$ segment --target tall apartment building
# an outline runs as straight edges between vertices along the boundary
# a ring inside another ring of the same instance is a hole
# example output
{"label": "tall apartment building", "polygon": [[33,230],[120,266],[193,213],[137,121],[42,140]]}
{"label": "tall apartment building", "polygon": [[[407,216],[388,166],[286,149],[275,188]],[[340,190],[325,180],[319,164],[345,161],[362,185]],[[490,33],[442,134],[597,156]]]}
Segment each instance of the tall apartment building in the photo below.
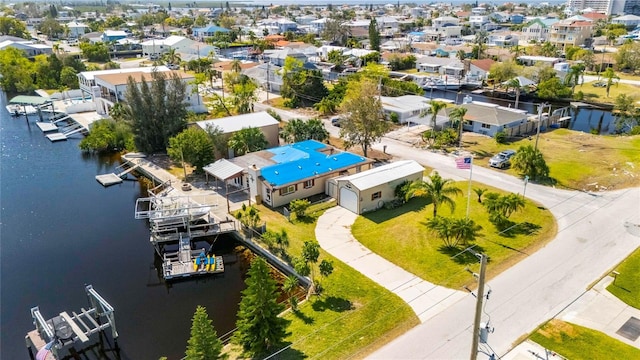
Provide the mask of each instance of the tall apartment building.
{"label": "tall apartment building", "polygon": [[581,11],[586,9],[590,9],[595,12],[603,13],[607,15],[635,14],[640,12],[640,0],[567,0],[567,7],[576,10]]}

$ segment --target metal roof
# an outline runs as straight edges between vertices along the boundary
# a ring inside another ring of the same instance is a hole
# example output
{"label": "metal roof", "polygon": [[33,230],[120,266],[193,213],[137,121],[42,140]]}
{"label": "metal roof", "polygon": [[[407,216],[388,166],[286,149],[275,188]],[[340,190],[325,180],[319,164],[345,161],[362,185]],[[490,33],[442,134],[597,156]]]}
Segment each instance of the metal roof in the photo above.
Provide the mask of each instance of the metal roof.
{"label": "metal roof", "polygon": [[217,178],[222,180],[226,180],[235,177],[243,172],[243,168],[225,159],[220,159],[204,167],[203,170],[211,175],[215,176]]}
{"label": "metal roof", "polygon": [[52,101],[51,99],[47,97],[48,98],[38,96],[34,96],[18,95],[20,96],[16,96],[9,101],[10,103],[14,104],[37,105],[41,105],[46,103],[50,103]]}
{"label": "metal roof", "polygon": [[216,119],[206,120],[197,122],[198,126],[205,130],[207,129],[207,125],[213,125],[218,127],[226,134],[236,132],[244,128],[259,128],[272,125],[278,126],[279,122],[265,111],[258,112]]}
{"label": "metal roof", "polygon": [[338,179],[338,181],[348,181],[359,190],[361,191],[373,188],[414,174],[423,172],[424,168],[414,160],[403,160],[384,165],[379,167],[344,177]]}

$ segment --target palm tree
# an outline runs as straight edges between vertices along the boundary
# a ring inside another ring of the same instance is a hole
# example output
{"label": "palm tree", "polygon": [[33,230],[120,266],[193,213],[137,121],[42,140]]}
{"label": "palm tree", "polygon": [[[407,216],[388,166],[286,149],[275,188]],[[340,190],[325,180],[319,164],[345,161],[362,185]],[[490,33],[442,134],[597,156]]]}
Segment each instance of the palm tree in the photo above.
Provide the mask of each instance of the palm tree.
{"label": "palm tree", "polygon": [[432,175],[428,177],[427,181],[421,180],[417,180],[410,185],[406,195],[407,200],[414,196],[424,197],[431,201],[434,207],[433,210],[433,218],[437,216],[438,207],[442,204],[447,204],[450,208],[452,212],[455,208],[455,201],[450,197],[453,196],[462,194],[462,191],[453,185],[455,183],[450,179],[443,179],[436,170]]}
{"label": "palm tree", "polygon": [[620,79],[612,68],[608,67],[603,74],[603,79],[607,79],[606,88],[606,96],[609,97],[610,88],[613,83],[614,79],[618,80]]}
{"label": "palm tree", "polygon": [[521,89],[522,89],[520,81],[518,77],[516,77],[511,79],[506,83],[507,89],[507,90],[510,88],[514,88],[516,92],[516,98],[514,106],[515,109],[517,109],[519,104],[519,98],[521,93]]}
{"label": "palm tree", "polygon": [[475,43],[477,44],[478,50],[477,55],[477,59],[481,59],[482,57],[482,53],[484,45],[486,42],[488,38],[487,32],[485,30],[481,30],[475,33]]}
{"label": "palm tree", "polygon": [[459,142],[458,147],[461,147],[462,139],[462,133],[464,118],[466,114],[468,109],[460,106],[458,106],[451,110],[449,116],[452,127],[457,127],[458,131]]}
{"label": "palm tree", "polygon": [[463,246],[467,246],[469,242],[474,241],[478,235],[478,232],[483,228],[474,222],[474,220],[466,218],[461,218],[459,219],[454,219],[451,223],[451,229],[456,239],[456,244],[461,242]]}
{"label": "palm tree", "polygon": [[180,54],[176,53],[176,49],[172,48],[168,50],[168,52],[163,55],[163,58],[168,64],[177,65],[181,63],[181,58]]}
{"label": "palm tree", "polygon": [[513,59],[514,61],[518,59],[520,56],[525,54],[526,53],[525,48],[518,45],[514,45],[516,46],[512,46],[509,51],[513,54]]}
{"label": "palm tree", "polygon": [[535,148],[531,145],[524,146],[521,146],[511,160],[512,164],[512,168],[529,177],[530,179],[535,180],[548,178],[549,174],[549,168],[540,150]]}
{"label": "palm tree", "polygon": [[503,204],[503,215],[508,219],[511,215],[511,214],[525,207],[525,201],[522,197],[512,193],[504,197]]}
{"label": "palm tree", "polygon": [[477,194],[478,198],[478,203],[482,203],[482,195],[488,190],[485,188],[474,188],[473,191]]}
{"label": "palm tree", "polygon": [[585,65],[583,64],[576,64],[572,66],[571,66],[566,76],[565,77],[565,84],[571,84],[571,87],[572,95],[575,91],[575,87],[578,83],[580,78],[583,74],[585,70]]}
{"label": "palm tree", "polygon": [[[447,104],[441,101],[431,101],[430,103],[430,107],[427,111],[426,113],[431,114],[431,118],[432,128],[433,132],[435,132],[437,123],[437,115],[441,110],[445,108]],[[424,112],[421,116],[425,116]]]}
{"label": "palm tree", "polygon": [[231,63],[231,71],[235,73],[240,73],[241,71],[241,64],[240,60],[236,59],[234,59]]}

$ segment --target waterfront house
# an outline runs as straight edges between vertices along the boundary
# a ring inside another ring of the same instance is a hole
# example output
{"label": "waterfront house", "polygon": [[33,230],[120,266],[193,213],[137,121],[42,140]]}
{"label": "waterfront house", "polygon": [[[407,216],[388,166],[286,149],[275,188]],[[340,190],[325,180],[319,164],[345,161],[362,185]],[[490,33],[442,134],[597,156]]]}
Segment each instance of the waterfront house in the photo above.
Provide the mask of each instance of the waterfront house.
{"label": "waterfront house", "polygon": [[[411,119],[419,117],[421,113],[426,111],[430,107],[429,100],[425,97],[414,95],[403,95],[405,96],[394,97],[380,96],[383,113],[389,118],[393,112],[397,118],[399,124],[404,124],[412,120]],[[416,120],[411,122],[416,123]]]}
{"label": "waterfront house", "polygon": [[358,173],[371,168],[373,160],[348,152],[337,149],[329,145],[313,140],[308,140],[292,144],[251,153],[231,159],[230,162],[243,169],[243,175],[235,180],[236,185],[243,188],[248,188],[250,197],[271,207],[285,206],[292,201],[326,193],[326,183],[328,179],[335,177]]}
{"label": "waterfront house", "polygon": [[[470,103],[465,103],[459,106],[467,109],[464,119],[463,126],[463,130],[490,136],[493,137],[498,132],[504,131],[508,136],[514,136],[519,135],[528,130],[527,126],[528,118],[526,111],[522,110],[504,107],[494,104],[474,101]],[[445,109],[447,117],[455,107],[450,107]]]}
{"label": "waterfront house", "polygon": [[[416,68],[418,72],[426,73],[430,74],[451,76],[455,78],[461,78],[464,71],[464,65],[459,59],[447,57],[427,56],[417,58],[416,63]],[[440,49],[436,49],[436,51]]]}
{"label": "waterfront house", "polygon": [[585,44],[585,40],[592,37],[594,23],[590,21],[575,21],[567,19],[556,23],[552,25],[548,41],[556,46],[559,50],[564,50],[566,46],[579,46]]}
{"label": "waterfront house", "polygon": [[527,23],[522,29],[520,39],[526,42],[538,42],[542,43],[548,40],[551,27],[552,24],[556,23],[559,20],[555,18],[535,18]]}
{"label": "waterfront house", "polygon": [[[196,122],[196,125],[205,131],[210,126],[214,126],[219,128],[224,136],[228,139],[235,133],[245,128],[258,128],[264,135],[267,141],[268,147],[275,147],[279,145],[279,122],[265,111],[251,113],[215,119],[210,119]],[[228,150],[228,158],[233,158],[235,155],[231,149]]]}
{"label": "waterfront house", "polygon": [[339,205],[357,214],[360,214],[379,209],[387,202],[393,201],[396,197],[395,192],[396,187],[402,184],[406,181],[411,182],[422,179],[424,168],[414,160],[403,160],[384,165],[358,173],[329,180],[327,184],[327,193],[336,199]]}

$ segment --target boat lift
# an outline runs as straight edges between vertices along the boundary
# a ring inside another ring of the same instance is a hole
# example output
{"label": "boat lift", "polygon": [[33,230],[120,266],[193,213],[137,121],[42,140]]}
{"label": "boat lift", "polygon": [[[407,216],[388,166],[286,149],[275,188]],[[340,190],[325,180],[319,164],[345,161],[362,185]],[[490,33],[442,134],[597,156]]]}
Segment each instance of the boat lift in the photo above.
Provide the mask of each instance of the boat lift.
{"label": "boat lift", "polygon": [[125,162],[116,168],[114,173],[96,175],[95,178],[99,183],[105,187],[116,184],[122,183],[126,175],[138,168],[141,165],[134,163]]}
{"label": "boat lift", "polygon": [[35,359],[33,351],[37,352],[47,345],[50,350],[45,359],[58,359],[59,351],[77,342],[85,343],[89,342],[89,337],[97,333],[101,333],[110,327],[112,336],[114,340],[116,351],[118,350],[117,340],[118,336],[115,321],[114,309],[90,284],[84,287],[90,304],[90,309],[81,308],[80,313],[72,312],[72,316],[66,312],[62,312],[57,316],[46,321],[38,306],[31,308],[31,315],[36,329],[29,332],[25,337],[26,345],[31,359]]}

